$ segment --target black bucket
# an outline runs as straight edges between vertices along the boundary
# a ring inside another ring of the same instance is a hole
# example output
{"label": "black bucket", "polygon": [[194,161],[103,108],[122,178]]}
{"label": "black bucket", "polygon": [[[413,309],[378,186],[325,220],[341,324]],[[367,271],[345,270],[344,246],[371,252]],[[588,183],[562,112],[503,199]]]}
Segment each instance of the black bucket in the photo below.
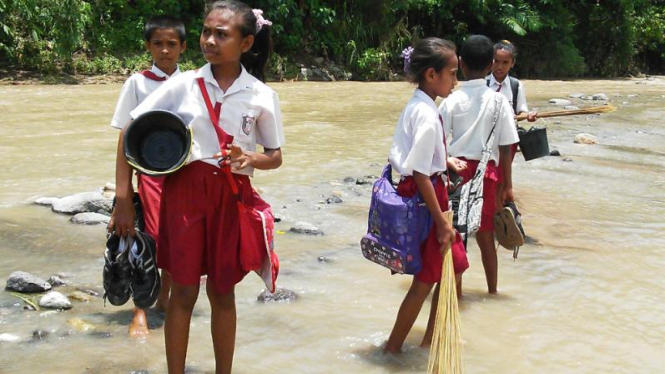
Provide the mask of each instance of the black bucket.
{"label": "black bucket", "polygon": [[545,128],[539,128],[531,127],[528,131],[523,129],[518,131],[520,141],[519,144],[523,157],[527,161],[550,155],[549,145]]}
{"label": "black bucket", "polygon": [[191,131],[179,116],[166,110],[152,110],[141,115],[131,122],[124,135],[124,153],[129,164],[144,174],[155,176],[168,174],[176,171],[186,163],[189,157],[192,143],[192,135]]}

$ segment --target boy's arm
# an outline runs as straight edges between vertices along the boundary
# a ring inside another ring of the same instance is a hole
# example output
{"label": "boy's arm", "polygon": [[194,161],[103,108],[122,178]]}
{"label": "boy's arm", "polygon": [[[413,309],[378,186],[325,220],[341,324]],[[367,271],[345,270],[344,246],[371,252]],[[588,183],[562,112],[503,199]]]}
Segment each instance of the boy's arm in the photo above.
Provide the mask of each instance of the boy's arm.
{"label": "boy's arm", "polygon": [[226,161],[226,165],[238,165],[233,167],[233,171],[240,170],[250,166],[260,170],[266,170],[275,169],[281,166],[282,162],[282,157],[281,148],[275,149],[269,149],[265,148],[263,153],[258,152],[244,151],[239,146],[231,144],[228,150],[224,150],[213,157],[218,158],[229,157]]}
{"label": "boy's arm", "polygon": [[499,147],[500,160],[499,163],[501,167],[502,181],[499,188],[500,194],[497,203],[502,204],[498,207],[501,208],[505,202],[510,202],[514,201],[512,186],[512,168],[511,145],[505,145]]}
{"label": "boy's arm", "polygon": [[437,240],[442,246],[442,253],[444,253],[449,243],[453,243],[455,239],[454,231],[451,224],[445,220],[443,213],[440,208],[435,192],[434,187],[430,179],[430,177],[414,170],[413,177],[418,187],[418,189],[426,204],[434,220],[437,233]]}
{"label": "boy's arm", "polygon": [[124,236],[128,234],[135,237],[134,221],[136,212],[134,207],[133,200],[134,192],[132,182],[132,167],[128,164],[124,155],[123,146],[123,139],[127,126],[120,132],[116,158],[116,203],[108,226],[109,232],[114,232],[119,236]]}

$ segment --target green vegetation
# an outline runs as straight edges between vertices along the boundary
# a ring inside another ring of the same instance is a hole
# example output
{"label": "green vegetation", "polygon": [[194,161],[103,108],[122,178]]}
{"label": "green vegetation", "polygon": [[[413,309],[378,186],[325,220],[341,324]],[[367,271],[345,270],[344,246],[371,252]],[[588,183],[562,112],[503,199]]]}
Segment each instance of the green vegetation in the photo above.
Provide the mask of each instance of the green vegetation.
{"label": "green vegetation", "polygon": [[[665,0],[332,0],[248,0],[253,7],[264,9],[266,17],[274,22],[273,31],[276,55],[273,60],[272,73],[277,79],[295,77],[300,70],[297,63],[309,64],[316,56],[348,68],[357,80],[393,80],[402,69],[401,50],[416,39],[427,36],[443,37],[460,44],[469,33],[483,33],[494,40],[509,39],[520,48],[516,74],[523,77],[620,76],[636,72],[662,73],[665,68]],[[186,24],[189,48],[182,61],[187,69],[204,63],[197,46],[204,4],[201,0],[0,0],[0,67],[36,71],[43,74],[125,74],[149,66],[149,56],[143,52],[142,27],[148,17],[159,14],[178,15]]]}

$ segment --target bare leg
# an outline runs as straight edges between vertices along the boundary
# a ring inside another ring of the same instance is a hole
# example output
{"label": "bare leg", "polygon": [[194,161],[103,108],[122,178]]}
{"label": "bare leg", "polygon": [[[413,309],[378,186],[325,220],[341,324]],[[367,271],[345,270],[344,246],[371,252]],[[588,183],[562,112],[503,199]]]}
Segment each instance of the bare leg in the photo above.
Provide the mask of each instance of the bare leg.
{"label": "bare leg", "polygon": [[483,266],[485,271],[488,288],[488,292],[492,294],[497,292],[498,266],[498,262],[495,244],[494,243],[494,235],[492,231],[484,231],[480,232],[477,232],[476,237],[481,253]]}
{"label": "bare leg", "polygon": [[166,312],[168,304],[171,285],[171,278],[170,273],[162,269],[161,274],[161,287],[159,296],[155,305],[156,309],[162,312]]}
{"label": "bare leg", "polygon": [[129,335],[132,337],[140,337],[149,334],[149,332],[145,310],[135,307],[134,306],[133,313],[133,318],[129,326]]}
{"label": "bare leg", "polygon": [[199,291],[199,285],[182,285],[172,281],[171,288],[171,296],[168,306],[165,322],[165,327],[164,331],[168,371],[169,374],[184,374],[189,334],[190,323],[193,309],[197,299]]}
{"label": "bare leg", "polygon": [[419,281],[414,278],[412,284],[402,303],[393,329],[384,349],[385,353],[397,353],[401,352],[401,348],[419,313],[425,300],[432,288],[434,284],[427,284]]}
{"label": "bare leg", "polygon": [[420,347],[430,347],[433,336],[434,328],[438,306],[438,302],[440,291],[440,283],[441,282],[437,283],[433,294],[431,308],[426,330],[422,341]]}
{"label": "bare leg", "polygon": [[216,374],[231,374],[234,353],[236,330],[236,312],[234,291],[233,289],[227,293],[221,294],[216,292],[211,282],[208,282],[206,286],[208,296],[212,309],[211,328],[216,364]]}

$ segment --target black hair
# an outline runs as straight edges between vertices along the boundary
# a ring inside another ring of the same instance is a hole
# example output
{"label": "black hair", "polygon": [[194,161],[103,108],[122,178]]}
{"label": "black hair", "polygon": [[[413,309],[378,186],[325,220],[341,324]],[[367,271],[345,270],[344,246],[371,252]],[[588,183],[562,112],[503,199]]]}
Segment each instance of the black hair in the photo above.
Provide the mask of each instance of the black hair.
{"label": "black hair", "polygon": [[499,50],[504,50],[509,53],[510,53],[514,61],[516,59],[517,55],[517,47],[509,41],[507,40],[503,40],[494,44],[493,51],[495,53]]}
{"label": "black hair", "polygon": [[241,21],[240,28],[241,34],[244,38],[252,34],[254,37],[254,42],[251,49],[241,55],[241,63],[249,73],[261,81],[265,82],[265,71],[266,65],[272,53],[273,48],[271,34],[271,26],[264,24],[257,33],[257,19],[251,7],[239,1],[230,0],[224,1],[217,1],[207,6],[204,18],[208,16],[213,10],[221,10],[225,9],[230,11],[237,15]]}
{"label": "black hair", "polygon": [[460,56],[465,65],[472,71],[477,72],[481,72],[487,68],[493,61],[493,55],[494,53],[492,41],[487,37],[483,35],[471,35],[461,47]]}
{"label": "black hair", "polygon": [[150,41],[155,30],[160,29],[173,29],[177,34],[181,44],[186,41],[186,34],[185,27],[182,21],[179,19],[171,16],[161,15],[149,19],[146,23],[144,29],[144,35],[145,41],[149,42]]}
{"label": "black hair", "polygon": [[413,83],[419,83],[423,81],[426,70],[432,67],[437,73],[446,67],[450,56],[455,54],[456,50],[455,44],[447,40],[434,37],[430,37],[419,40],[415,45],[410,55],[410,59],[407,65],[407,80]]}

